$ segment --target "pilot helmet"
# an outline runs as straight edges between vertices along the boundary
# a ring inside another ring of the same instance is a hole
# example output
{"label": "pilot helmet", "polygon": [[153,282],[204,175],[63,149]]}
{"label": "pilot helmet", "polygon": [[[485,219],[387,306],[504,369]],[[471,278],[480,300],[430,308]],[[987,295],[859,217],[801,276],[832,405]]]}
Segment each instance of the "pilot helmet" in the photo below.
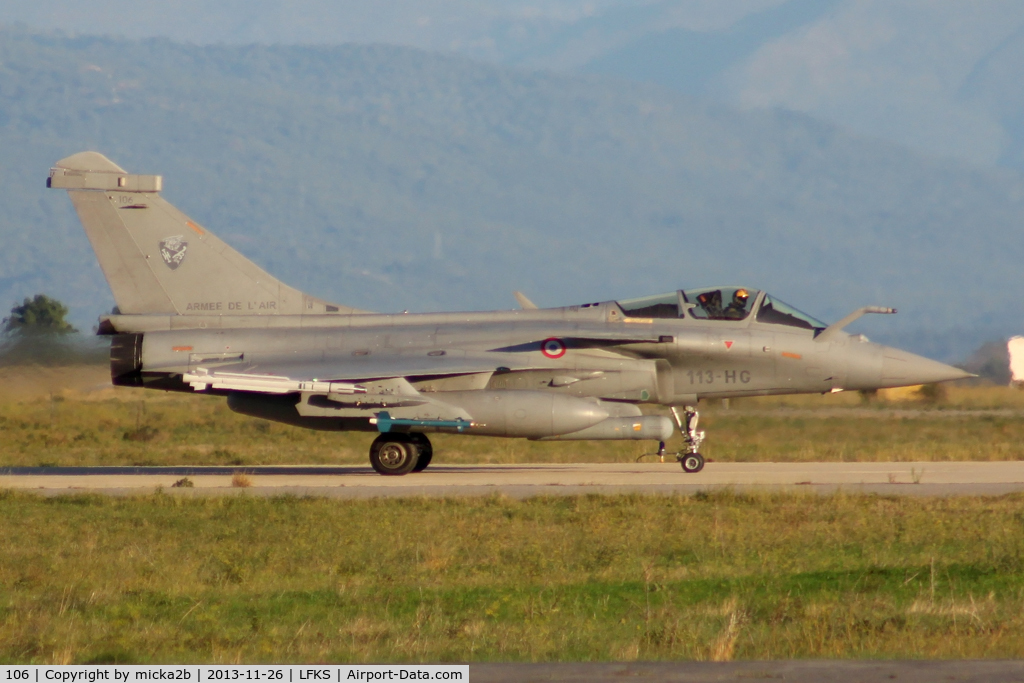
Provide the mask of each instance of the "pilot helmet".
{"label": "pilot helmet", "polygon": [[734,296],[734,300],[740,303],[745,303],[749,297],[749,292],[744,288],[740,288],[735,291]]}

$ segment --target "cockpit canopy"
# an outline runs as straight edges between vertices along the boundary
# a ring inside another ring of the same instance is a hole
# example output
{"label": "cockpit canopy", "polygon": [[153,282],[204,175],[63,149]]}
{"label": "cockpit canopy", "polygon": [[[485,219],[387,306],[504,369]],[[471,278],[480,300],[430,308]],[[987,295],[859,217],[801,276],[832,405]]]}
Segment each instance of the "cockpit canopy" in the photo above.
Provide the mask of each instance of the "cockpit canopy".
{"label": "cockpit canopy", "polygon": [[693,304],[689,308],[690,316],[698,319],[713,320],[743,320],[747,318],[757,298],[758,291],[740,287],[722,287],[680,291],[686,303]]}
{"label": "cockpit canopy", "polygon": [[826,328],[827,324],[810,316],[783,302],[766,294],[756,314],[756,322],[785,325],[819,331]]}
{"label": "cockpit canopy", "polygon": [[813,330],[825,329],[826,324],[765,293],[762,298],[760,291],[742,287],[712,287],[700,289],[684,290],[616,302],[625,315],[631,318],[669,318],[688,317],[701,320],[743,321],[753,314],[756,322],[789,326]]}

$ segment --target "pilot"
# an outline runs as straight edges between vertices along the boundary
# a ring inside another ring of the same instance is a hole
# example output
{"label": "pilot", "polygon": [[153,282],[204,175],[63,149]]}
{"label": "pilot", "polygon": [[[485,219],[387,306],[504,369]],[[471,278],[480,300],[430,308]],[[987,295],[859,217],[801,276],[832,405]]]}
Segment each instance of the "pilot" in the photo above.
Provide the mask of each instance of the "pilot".
{"label": "pilot", "polygon": [[721,290],[712,290],[698,295],[697,301],[700,306],[706,313],[709,319],[717,319],[723,317],[721,294]]}
{"label": "pilot", "polygon": [[723,316],[724,318],[737,320],[745,318],[747,314],[747,307],[749,296],[749,292],[743,288],[739,288],[734,293],[731,303],[725,308]]}

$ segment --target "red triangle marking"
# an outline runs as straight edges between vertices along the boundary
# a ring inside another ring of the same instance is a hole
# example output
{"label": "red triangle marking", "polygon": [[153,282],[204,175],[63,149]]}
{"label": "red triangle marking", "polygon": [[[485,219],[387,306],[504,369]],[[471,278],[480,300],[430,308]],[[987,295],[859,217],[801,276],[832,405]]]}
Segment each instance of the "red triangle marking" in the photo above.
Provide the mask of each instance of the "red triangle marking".
{"label": "red triangle marking", "polygon": [[724,343],[727,349],[730,349],[734,342],[732,341],[724,341]]}

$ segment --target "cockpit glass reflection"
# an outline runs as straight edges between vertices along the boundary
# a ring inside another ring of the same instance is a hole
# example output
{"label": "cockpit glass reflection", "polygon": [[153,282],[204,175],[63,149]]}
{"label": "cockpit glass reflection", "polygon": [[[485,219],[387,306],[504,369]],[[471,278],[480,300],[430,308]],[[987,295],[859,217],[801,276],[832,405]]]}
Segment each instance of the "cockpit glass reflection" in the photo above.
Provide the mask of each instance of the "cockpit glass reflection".
{"label": "cockpit glass reflection", "polygon": [[814,330],[827,328],[826,324],[779,300],[766,295],[758,311],[756,318],[757,322],[762,323],[778,324]]}
{"label": "cockpit glass reflection", "polygon": [[743,320],[748,316],[757,297],[758,291],[740,287],[721,287],[693,290],[683,290],[683,296],[686,302],[694,305],[688,309],[692,318],[710,320]]}
{"label": "cockpit glass reflection", "polygon": [[618,304],[626,316],[632,318],[675,318],[679,317],[678,292],[674,292],[633,299],[619,301]]}

